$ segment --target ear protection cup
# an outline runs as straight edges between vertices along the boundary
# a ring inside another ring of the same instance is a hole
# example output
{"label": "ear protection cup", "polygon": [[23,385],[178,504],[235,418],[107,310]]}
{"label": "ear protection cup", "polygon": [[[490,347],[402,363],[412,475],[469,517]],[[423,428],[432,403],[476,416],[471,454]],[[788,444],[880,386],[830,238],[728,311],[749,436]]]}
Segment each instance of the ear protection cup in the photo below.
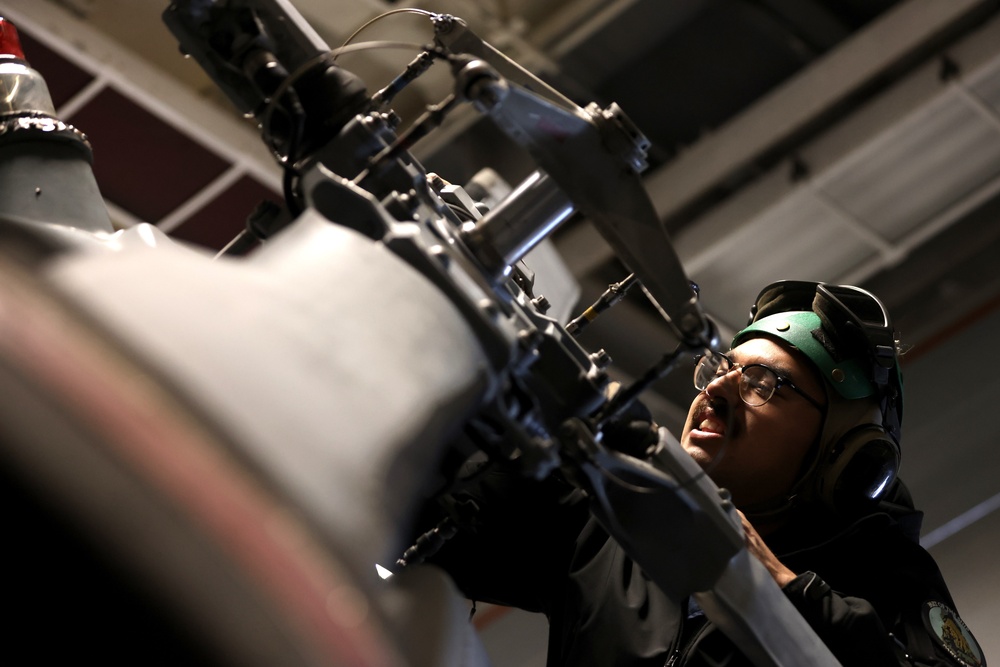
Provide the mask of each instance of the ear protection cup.
{"label": "ear protection cup", "polygon": [[900,464],[900,451],[898,445],[879,424],[862,424],[848,431],[830,450],[825,461],[821,462],[816,478],[816,494],[822,502],[839,514],[851,514],[876,502],[892,487],[898,473]]}
{"label": "ear protection cup", "polygon": [[882,424],[884,419],[882,402],[875,400],[848,400],[829,390],[827,412],[813,458],[795,491],[804,501],[822,504],[838,515],[849,517],[868,509],[892,488],[899,471],[901,455],[898,443]]}

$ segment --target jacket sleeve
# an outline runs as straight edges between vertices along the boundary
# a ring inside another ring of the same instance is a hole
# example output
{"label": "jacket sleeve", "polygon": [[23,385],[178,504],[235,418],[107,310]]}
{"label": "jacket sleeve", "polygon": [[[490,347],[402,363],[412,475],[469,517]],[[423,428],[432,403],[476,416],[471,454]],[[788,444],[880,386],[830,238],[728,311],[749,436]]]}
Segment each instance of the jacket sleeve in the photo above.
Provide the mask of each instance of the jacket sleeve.
{"label": "jacket sleeve", "polygon": [[873,606],[864,599],[836,594],[815,572],[804,572],[783,588],[785,594],[839,661],[846,666],[869,666],[878,667],[909,664],[882,623]]}
{"label": "jacket sleeve", "polygon": [[815,572],[804,572],[783,588],[787,596],[843,665],[901,665],[909,667],[983,667],[986,663],[978,643],[955,611],[952,599],[933,559],[918,545],[908,541],[893,543],[874,539],[868,545],[869,553],[882,553],[884,566],[872,565],[869,576],[856,578],[857,585],[848,585],[842,581],[835,584],[842,590],[851,589],[849,594],[836,591]]}
{"label": "jacket sleeve", "polygon": [[585,500],[568,484],[552,478],[541,481],[526,479],[512,472],[496,470],[488,473],[472,487],[461,493],[459,500],[474,503],[477,510],[469,524],[444,545],[430,561],[447,571],[464,595],[474,600],[504,605],[547,614],[555,600],[557,583],[564,579],[577,537],[589,514]]}

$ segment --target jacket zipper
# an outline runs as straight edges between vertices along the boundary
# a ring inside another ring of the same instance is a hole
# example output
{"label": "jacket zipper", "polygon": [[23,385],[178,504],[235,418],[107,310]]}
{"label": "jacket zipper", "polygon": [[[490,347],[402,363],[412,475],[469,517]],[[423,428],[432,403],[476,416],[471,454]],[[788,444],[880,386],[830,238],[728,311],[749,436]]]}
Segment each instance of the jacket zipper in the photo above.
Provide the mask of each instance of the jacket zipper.
{"label": "jacket zipper", "polygon": [[701,627],[682,645],[681,642],[684,628],[687,623],[686,614],[685,615],[685,620],[681,622],[681,627],[677,637],[677,643],[673,651],[665,663],[664,667],[673,667],[676,665],[683,665],[690,657],[692,649],[708,630],[711,624],[707,619]]}

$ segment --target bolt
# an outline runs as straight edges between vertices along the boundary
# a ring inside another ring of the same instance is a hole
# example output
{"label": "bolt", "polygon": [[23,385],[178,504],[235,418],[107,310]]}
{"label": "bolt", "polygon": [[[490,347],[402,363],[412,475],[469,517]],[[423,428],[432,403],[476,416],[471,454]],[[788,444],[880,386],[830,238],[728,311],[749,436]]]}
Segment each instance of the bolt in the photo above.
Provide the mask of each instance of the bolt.
{"label": "bolt", "polygon": [[604,349],[600,349],[589,356],[590,360],[600,369],[606,368],[612,362],[611,356]]}
{"label": "bolt", "polygon": [[488,298],[482,298],[478,304],[481,310],[489,317],[493,317],[499,315],[499,308],[493,300]]}
{"label": "bolt", "polygon": [[455,17],[449,14],[435,14],[431,16],[432,23],[435,33],[440,34],[449,34],[454,27],[455,21]]}
{"label": "bolt", "polygon": [[731,492],[725,488],[719,488],[718,493],[720,501],[720,505],[723,510],[728,511],[735,508],[733,506]]}
{"label": "bolt", "polygon": [[531,302],[539,313],[543,314],[547,313],[551,306],[551,305],[547,298],[543,295],[539,295],[539,296],[532,300]]}
{"label": "bolt", "polygon": [[428,185],[438,193],[446,184],[445,180],[441,176],[437,174],[432,172],[428,172],[426,177]]}
{"label": "bolt", "polygon": [[428,254],[446,268],[450,265],[450,256],[448,253],[446,248],[439,244],[436,244],[428,249]]}
{"label": "bolt", "polygon": [[536,329],[524,329],[518,332],[518,339],[523,349],[527,351],[532,351],[538,348],[541,343],[544,336],[541,332]]}

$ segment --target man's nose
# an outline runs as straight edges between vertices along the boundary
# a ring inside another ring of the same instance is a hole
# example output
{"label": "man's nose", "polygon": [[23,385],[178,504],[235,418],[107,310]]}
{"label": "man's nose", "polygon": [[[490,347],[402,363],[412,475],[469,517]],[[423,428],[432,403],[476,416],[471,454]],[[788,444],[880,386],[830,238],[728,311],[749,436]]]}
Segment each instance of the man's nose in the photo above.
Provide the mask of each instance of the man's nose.
{"label": "man's nose", "polygon": [[733,398],[739,396],[739,385],[742,379],[742,375],[738,366],[734,366],[728,372],[718,375],[712,379],[706,387],[705,391],[709,396],[718,397]]}

